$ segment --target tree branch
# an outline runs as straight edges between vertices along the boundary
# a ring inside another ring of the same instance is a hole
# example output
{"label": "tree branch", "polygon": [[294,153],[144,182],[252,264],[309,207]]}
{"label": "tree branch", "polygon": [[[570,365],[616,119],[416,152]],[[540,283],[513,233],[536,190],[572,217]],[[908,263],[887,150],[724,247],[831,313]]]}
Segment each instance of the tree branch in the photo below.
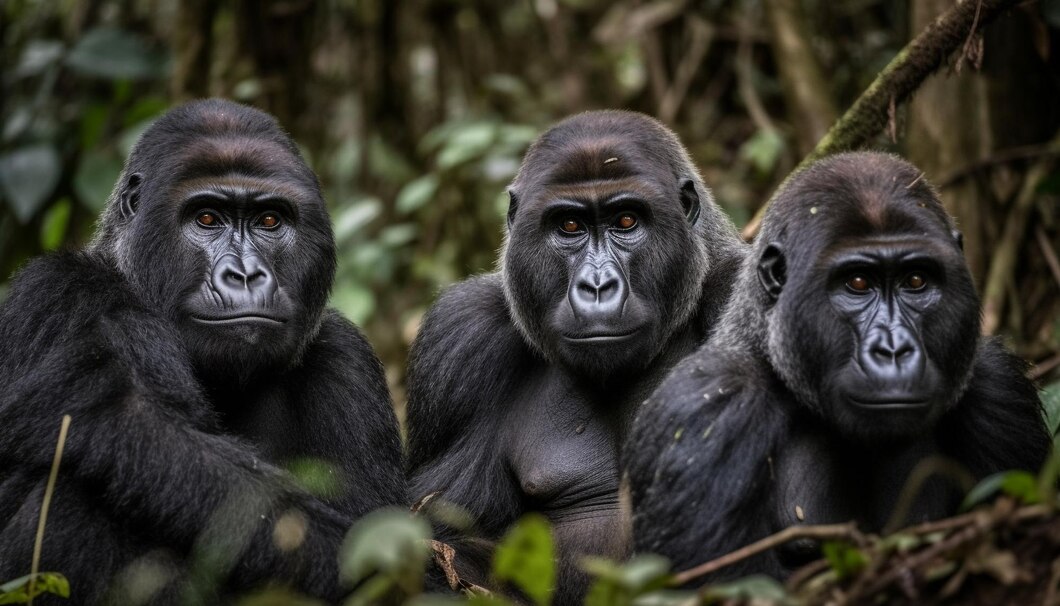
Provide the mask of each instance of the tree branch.
{"label": "tree branch", "polygon": [[[893,99],[896,106],[906,101],[925,79],[939,69],[957,49],[963,48],[971,36],[991,22],[1004,11],[1017,4],[1019,0],[963,0],[941,15],[896,55],[847,112],[838,120],[818,143],[813,152],[806,156],[792,174],[821,157],[864,146],[888,125],[888,109]],[[768,203],[755,214],[743,231],[744,238],[749,239],[756,234]]]}

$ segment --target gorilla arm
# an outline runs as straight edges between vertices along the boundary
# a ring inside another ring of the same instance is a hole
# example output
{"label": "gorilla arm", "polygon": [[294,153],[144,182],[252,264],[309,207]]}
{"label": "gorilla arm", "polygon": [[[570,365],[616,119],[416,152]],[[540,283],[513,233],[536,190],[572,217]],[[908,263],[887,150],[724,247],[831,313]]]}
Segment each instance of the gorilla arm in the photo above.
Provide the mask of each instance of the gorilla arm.
{"label": "gorilla arm", "polygon": [[[15,281],[0,315],[0,456],[21,468],[38,468],[44,478],[51,463],[61,415],[73,416],[59,475],[98,495],[113,517],[124,520],[178,551],[190,549],[210,523],[245,534],[248,542],[235,568],[240,579],[298,576],[300,588],[331,595],[337,589],[336,550],[349,521],[294,487],[279,470],[263,462],[251,448],[235,439],[213,433],[215,422],[170,324],[141,309],[123,288],[121,279],[82,253],[36,260]],[[273,543],[272,521],[292,507],[308,519],[304,543],[290,554],[282,553]],[[226,519],[212,518],[223,510]]]}
{"label": "gorilla arm", "polygon": [[[528,366],[530,354],[508,317],[499,278],[496,274],[466,280],[443,293],[426,317],[410,353],[408,379],[409,470],[411,497],[415,502],[433,494],[468,511],[482,534],[493,539],[521,513],[518,492],[502,454],[498,428],[506,412],[519,371]],[[459,535],[453,529],[441,528],[440,539],[450,541]],[[489,565],[487,559],[474,565],[480,568]]]}
{"label": "gorilla arm", "polygon": [[[772,533],[774,480],[771,462],[782,437],[788,432],[789,418],[783,408],[771,401],[769,388],[774,380],[752,360],[727,356],[705,347],[681,362],[637,414],[624,456],[632,500],[634,548],[638,553],[658,553],[670,559],[674,571],[684,570],[739,548]],[[738,578],[744,569],[762,572],[765,555],[724,569],[712,578]]]}
{"label": "gorilla arm", "polygon": [[383,368],[365,337],[348,321],[335,311],[329,310],[324,313],[319,333],[307,350],[288,388],[290,401],[297,410],[293,421],[299,426],[295,432],[285,432],[298,456],[321,459],[337,466],[341,472],[342,491],[332,499],[324,499],[340,510],[357,518],[372,510],[387,505],[407,506],[400,436]]}
{"label": "gorilla arm", "polygon": [[983,477],[996,472],[1017,469],[1035,472],[1048,455],[1051,441],[1042,421],[1042,406],[1034,383],[1026,377],[1027,363],[1005,349],[999,339],[981,339],[977,350],[971,382],[955,408],[941,420],[939,434],[943,451],[968,467],[975,477]]}

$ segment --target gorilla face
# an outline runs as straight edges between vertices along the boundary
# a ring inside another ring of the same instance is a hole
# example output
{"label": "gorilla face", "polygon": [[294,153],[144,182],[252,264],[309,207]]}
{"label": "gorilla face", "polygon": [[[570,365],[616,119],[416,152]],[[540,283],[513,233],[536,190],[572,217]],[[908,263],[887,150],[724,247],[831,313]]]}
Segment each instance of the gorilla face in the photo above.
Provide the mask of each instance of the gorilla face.
{"label": "gorilla face", "polygon": [[[314,334],[334,275],[335,251],[328,216],[314,176],[270,116],[256,112],[227,113],[222,103],[214,114],[199,104],[196,124],[206,124],[199,132],[179,133],[185,141],[155,154],[138,150],[134,157],[153,160],[129,168],[119,187],[121,223],[114,240],[120,268],[144,296],[180,326],[190,353],[198,366],[210,373],[236,373],[242,378],[296,360],[301,348]],[[231,123],[237,119],[261,118],[265,123]],[[165,141],[145,140],[139,146],[161,146]]]}
{"label": "gorilla face", "polygon": [[603,137],[597,132],[580,133],[571,138],[567,122],[546,134],[528,155],[519,178],[510,190],[509,232],[503,261],[506,291],[517,325],[533,344],[551,360],[589,376],[604,378],[619,372],[641,370],[656,357],[673,330],[688,319],[697,300],[704,274],[701,249],[692,231],[701,206],[692,178],[674,175],[680,171],[645,151],[654,143],[650,137],[621,139]]}
{"label": "gorilla face", "polygon": [[759,257],[759,278],[776,303],[768,312],[771,360],[792,391],[847,436],[893,439],[922,434],[960,397],[971,365],[978,335],[978,301],[955,234],[930,188],[907,190],[905,184],[916,181],[917,173],[893,175],[896,166],[881,167],[868,163],[849,189],[821,178],[827,171],[795,177],[814,184],[792,184],[802,203],[786,233],[793,236],[774,239]]}

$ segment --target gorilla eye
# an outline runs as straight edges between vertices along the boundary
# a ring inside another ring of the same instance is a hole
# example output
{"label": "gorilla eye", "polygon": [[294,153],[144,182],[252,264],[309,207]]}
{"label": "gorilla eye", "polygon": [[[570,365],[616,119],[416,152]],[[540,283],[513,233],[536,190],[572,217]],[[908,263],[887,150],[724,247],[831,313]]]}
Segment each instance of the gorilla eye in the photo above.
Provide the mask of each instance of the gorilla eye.
{"label": "gorilla eye", "polygon": [[926,280],[921,274],[915,273],[907,276],[905,283],[907,287],[914,290],[918,290],[922,288],[926,285]]}
{"label": "gorilla eye", "polygon": [[859,275],[855,275],[846,282],[848,288],[855,292],[862,293],[867,292],[870,288],[870,282],[866,277]]}
{"label": "gorilla eye", "polygon": [[274,228],[280,224],[280,220],[279,216],[273,213],[267,213],[260,218],[260,225],[265,228],[270,229]]}
{"label": "gorilla eye", "polygon": [[624,213],[620,215],[615,223],[616,227],[627,230],[636,226],[638,222],[636,216],[630,213]]}
{"label": "gorilla eye", "polygon": [[215,227],[219,222],[218,216],[211,212],[200,212],[196,218],[196,222],[203,227]]}
{"label": "gorilla eye", "polygon": [[581,223],[575,219],[568,218],[568,219],[563,220],[560,226],[561,230],[566,233],[571,234],[577,233],[583,230],[583,227]]}

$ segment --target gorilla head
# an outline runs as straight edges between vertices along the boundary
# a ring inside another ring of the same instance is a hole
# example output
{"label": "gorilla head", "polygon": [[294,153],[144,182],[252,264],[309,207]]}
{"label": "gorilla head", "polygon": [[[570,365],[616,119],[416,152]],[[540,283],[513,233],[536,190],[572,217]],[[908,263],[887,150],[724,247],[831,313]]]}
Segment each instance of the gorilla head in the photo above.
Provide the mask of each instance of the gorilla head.
{"label": "gorilla head", "polygon": [[793,176],[773,201],[756,245],[757,285],[744,285],[756,293],[756,307],[763,311],[769,362],[796,397],[847,435],[892,438],[922,433],[960,398],[972,367],[978,335],[978,300],[961,250],[960,237],[934,191],[915,167],[893,156],[876,153],[850,153],[830,157]]}
{"label": "gorilla head", "polygon": [[143,300],[173,320],[180,327],[193,360],[206,372],[237,372],[241,377],[292,361],[314,334],[335,272],[335,251],[329,220],[316,177],[303,161],[297,148],[269,114],[220,99],[190,103],[166,114],[144,133],[134,149],[104,213],[94,248],[111,258]]}
{"label": "gorilla head", "polygon": [[711,196],[675,135],[654,119],[630,112],[602,111],[576,115],[551,128],[532,145],[509,191],[508,232],[502,262],[505,292],[514,321],[527,340],[551,361],[598,379],[644,368],[659,354],[672,334],[686,324],[698,306],[714,248],[734,247],[731,225],[714,205]]}

